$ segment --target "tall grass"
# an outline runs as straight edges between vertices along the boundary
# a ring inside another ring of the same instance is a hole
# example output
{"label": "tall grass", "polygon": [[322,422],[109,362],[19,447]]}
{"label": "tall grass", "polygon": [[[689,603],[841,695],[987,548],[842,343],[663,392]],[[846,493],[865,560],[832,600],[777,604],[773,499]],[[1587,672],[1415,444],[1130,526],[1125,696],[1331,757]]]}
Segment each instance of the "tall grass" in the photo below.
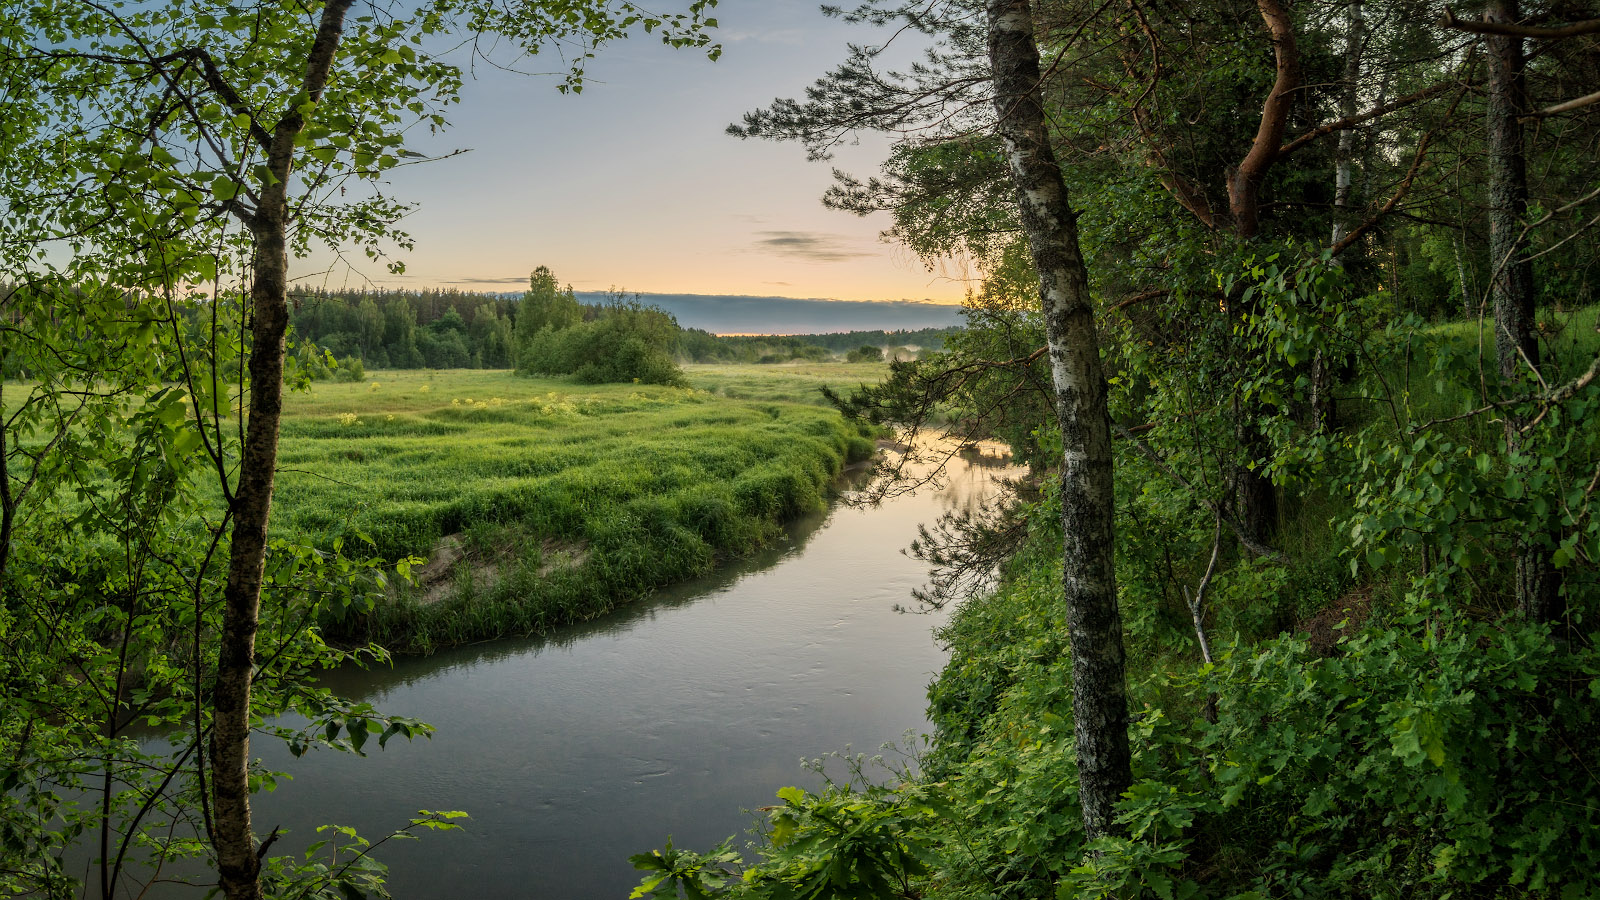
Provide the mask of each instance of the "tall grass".
{"label": "tall grass", "polygon": [[722,558],[750,553],[778,534],[784,522],[823,505],[833,480],[847,464],[870,456],[873,440],[830,409],[769,399],[745,401],[696,390],[642,385],[585,386],[478,371],[426,372],[374,372],[361,384],[319,384],[292,399],[283,424],[275,521],[279,529],[315,543],[370,539],[373,553],[392,559],[429,556],[446,536],[465,535],[465,554],[444,591],[437,585],[407,589],[367,617],[325,624],[331,638],[372,638],[396,651],[425,651],[452,644],[537,632],[599,615],[667,584],[708,571]]}
{"label": "tall grass", "polygon": [[846,394],[858,385],[879,383],[889,371],[886,362],[870,363],[800,363],[764,364],[696,364],[683,366],[684,372],[692,387],[732,399],[736,399],[825,404],[819,388],[826,386]]}

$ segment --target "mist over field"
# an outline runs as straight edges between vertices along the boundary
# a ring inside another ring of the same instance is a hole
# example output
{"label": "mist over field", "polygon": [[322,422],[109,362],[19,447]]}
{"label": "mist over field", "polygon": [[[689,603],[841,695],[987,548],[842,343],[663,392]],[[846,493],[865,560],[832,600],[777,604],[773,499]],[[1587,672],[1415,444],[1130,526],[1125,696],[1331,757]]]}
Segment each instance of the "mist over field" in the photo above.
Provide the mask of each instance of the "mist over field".
{"label": "mist over field", "polygon": [[[882,330],[912,330],[961,324],[960,306],[920,301],[856,301],[733,295],[672,294],[640,293],[639,300],[672,313],[681,327],[701,329],[719,334],[806,334]],[[578,301],[592,304],[604,302],[610,295],[605,292],[575,292]]]}

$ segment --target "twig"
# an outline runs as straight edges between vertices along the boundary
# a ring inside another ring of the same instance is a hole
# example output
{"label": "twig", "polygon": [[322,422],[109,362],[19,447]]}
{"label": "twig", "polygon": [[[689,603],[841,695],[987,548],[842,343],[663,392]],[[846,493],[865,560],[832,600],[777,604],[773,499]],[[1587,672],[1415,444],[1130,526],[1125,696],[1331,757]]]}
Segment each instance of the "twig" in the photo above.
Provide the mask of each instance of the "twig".
{"label": "twig", "polygon": [[1182,588],[1190,610],[1203,661],[1209,666],[1213,661],[1204,624],[1204,595],[1214,575],[1220,552],[1223,526],[1222,518],[1219,514],[1216,519],[1213,543],[1209,563],[1192,599],[1189,599],[1187,585]]}

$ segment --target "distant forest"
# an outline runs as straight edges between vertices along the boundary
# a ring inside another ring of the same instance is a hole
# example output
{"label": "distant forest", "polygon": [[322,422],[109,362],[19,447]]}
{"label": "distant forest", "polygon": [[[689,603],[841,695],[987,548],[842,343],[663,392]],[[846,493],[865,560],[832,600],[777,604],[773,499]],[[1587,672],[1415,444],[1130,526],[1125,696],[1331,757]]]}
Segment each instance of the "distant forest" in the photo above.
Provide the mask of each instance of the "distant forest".
{"label": "distant forest", "polygon": [[[302,343],[300,355],[318,375],[319,360],[331,355],[341,361],[357,361],[365,368],[513,368],[517,366],[516,319],[524,298],[449,289],[434,290],[330,291],[318,289],[297,291],[291,296],[294,333]],[[946,337],[959,329],[954,327],[899,331],[877,331],[777,336],[719,336],[703,330],[678,328],[674,319],[673,355],[683,362],[775,363],[799,360],[824,361],[868,345],[904,357],[943,347]],[[604,317],[608,304],[581,304],[586,321]]]}

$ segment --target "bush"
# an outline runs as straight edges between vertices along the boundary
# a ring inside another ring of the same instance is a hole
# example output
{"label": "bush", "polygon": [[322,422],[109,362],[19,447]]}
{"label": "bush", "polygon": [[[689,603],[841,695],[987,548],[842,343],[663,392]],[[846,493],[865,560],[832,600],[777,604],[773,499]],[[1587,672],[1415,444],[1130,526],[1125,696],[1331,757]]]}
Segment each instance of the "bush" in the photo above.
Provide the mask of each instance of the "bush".
{"label": "bush", "polygon": [[679,329],[674,319],[663,311],[631,301],[598,307],[598,317],[563,327],[551,322],[525,337],[519,349],[519,369],[525,373],[543,375],[574,375],[581,383],[638,383],[680,386],[688,384],[671,354]]}
{"label": "bush", "polygon": [[360,382],[365,380],[366,376],[363,360],[356,356],[347,356],[339,359],[337,367],[333,372],[334,380],[341,382]]}

